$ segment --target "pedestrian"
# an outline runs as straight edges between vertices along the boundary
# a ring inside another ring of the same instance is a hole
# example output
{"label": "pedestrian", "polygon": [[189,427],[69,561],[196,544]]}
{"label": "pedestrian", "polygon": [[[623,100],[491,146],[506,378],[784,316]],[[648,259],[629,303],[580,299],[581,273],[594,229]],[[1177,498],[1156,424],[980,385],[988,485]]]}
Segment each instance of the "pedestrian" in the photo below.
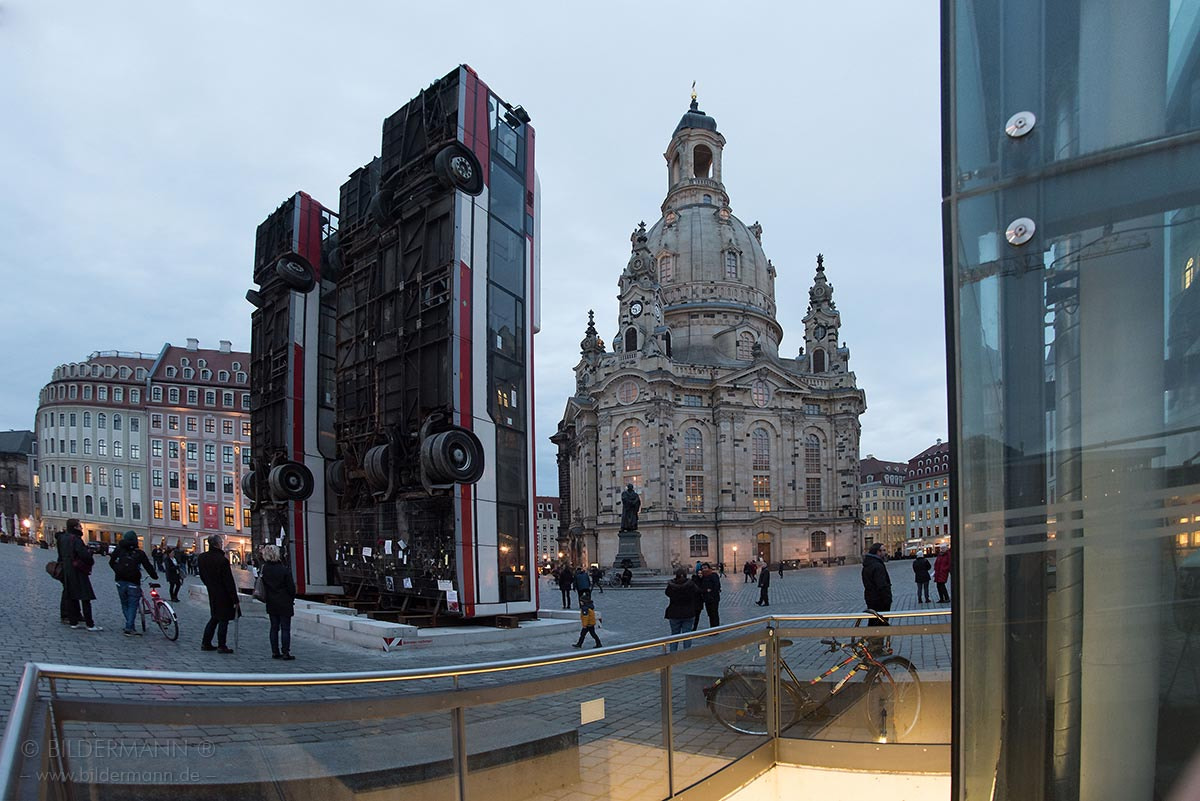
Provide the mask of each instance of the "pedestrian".
{"label": "pedestrian", "polygon": [[183,573],[178,561],[179,555],[177,551],[167,553],[164,559],[165,576],[168,582],[170,601],[179,602],[178,592],[183,582]]}
{"label": "pedestrian", "polygon": [[782,560],[781,560],[778,566],[778,575],[781,580],[784,574],[784,564]]}
{"label": "pedestrian", "polygon": [[590,579],[587,573],[582,566],[576,569],[573,581],[577,595],[581,595],[586,592],[590,593],[592,588]]}
{"label": "pedestrian", "polygon": [[724,578],[726,576],[725,569],[725,563],[722,561],[718,563],[718,570],[720,577]]}
{"label": "pedestrian", "polygon": [[951,563],[950,548],[948,547],[939,552],[934,564],[933,579],[936,585],[939,597],[938,603],[949,603],[951,599],[946,587],[951,571]]}
{"label": "pedestrian", "polygon": [[262,548],[263,563],[260,576],[266,595],[265,603],[270,622],[269,638],[273,659],[294,660],[294,656],[290,652],[290,628],[293,615],[296,590],[294,580],[288,567],[283,564],[278,546],[268,544]]}
{"label": "pedestrian", "polygon": [[769,588],[771,577],[771,572],[768,565],[764,564],[763,568],[759,574],[758,584],[760,595],[759,599],[755,604],[761,606],[769,606]]}
{"label": "pedestrian", "polygon": [[600,568],[598,564],[592,564],[590,571],[590,576],[593,589],[598,588],[601,594],[604,594],[603,583],[604,571]]}
{"label": "pedestrian", "polygon": [[[222,537],[215,534],[208,537],[209,550],[197,559],[199,575],[207,590],[209,598],[210,619],[203,630],[201,651],[216,651],[223,654],[232,654],[234,650],[227,647],[227,636],[228,624],[240,615],[240,604],[230,565],[222,549]],[[212,646],[213,633],[217,635],[218,645]]]}
{"label": "pedestrian", "polygon": [[752,567],[751,563],[748,559],[743,567],[742,571],[744,575],[744,583],[748,583],[752,576]]}
{"label": "pedestrian", "polygon": [[556,576],[558,586],[562,596],[562,609],[571,609],[571,599],[570,595],[573,584],[573,573],[568,565],[563,564]]}
{"label": "pedestrian", "polygon": [[83,533],[80,520],[72,518],[67,520],[67,530],[60,534],[57,541],[59,561],[61,562],[68,623],[73,630],[84,627],[91,632],[98,632],[104,629],[94,623],[91,602],[96,598],[89,577],[95,560],[83,540]]}
{"label": "pedestrian", "polygon": [[701,570],[701,577],[700,586],[702,603],[707,615],[710,628],[720,626],[719,615],[719,607],[721,592],[720,576],[713,569],[710,563],[703,563]]}
{"label": "pedestrian", "polygon": [[63,560],[61,555],[64,547],[64,539],[71,536],[65,529],[58,532],[54,535],[56,547],[60,555],[57,560],[60,569],[56,578],[62,585],[60,596],[60,622],[65,625],[70,625],[72,620],[72,607],[78,611],[79,603],[71,601],[65,579],[65,572],[62,568]]}
{"label": "pedestrian", "polygon": [[590,591],[584,590],[579,593],[579,607],[581,619],[581,630],[578,641],[572,647],[581,648],[586,635],[590,634],[594,641],[594,647],[598,648],[603,646],[595,630],[597,625],[602,619],[597,615]]}
{"label": "pedestrian", "polygon": [[[891,581],[881,553],[883,543],[875,542],[868,548],[868,553],[864,555],[861,577],[864,588],[864,599],[868,609],[879,613],[891,611],[892,601]],[[890,625],[885,621],[873,618],[868,622],[869,626]]]}
{"label": "pedestrian", "polygon": [[925,602],[926,603],[930,602],[929,591],[931,564],[922,551],[913,562],[913,567],[917,589],[917,603]]}
{"label": "pedestrian", "polygon": [[164,569],[164,553],[161,546],[154,546],[152,550],[152,558],[156,569],[161,573]]}
{"label": "pedestrian", "polygon": [[633,574],[629,566],[625,566],[622,571],[621,576],[621,586],[628,589],[631,585]]}
{"label": "pedestrian", "polygon": [[134,625],[142,597],[141,582],[141,568],[145,568],[153,579],[157,579],[158,575],[146,553],[140,549],[136,532],[131,530],[124,533],[116,548],[109,558],[109,564],[113,571],[124,620],[123,635],[130,636],[143,634]]}
{"label": "pedestrian", "polygon": [[[674,578],[667,584],[665,592],[669,600],[664,616],[669,622],[672,636],[691,632],[696,609],[702,603],[698,587],[688,578],[686,568],[680,567],[675,570]],[[676,652],[678,643],[672,642],[669,647],[669,651]],[[690,641],[685,641],[683,647],[686,649],[690,648]]]}

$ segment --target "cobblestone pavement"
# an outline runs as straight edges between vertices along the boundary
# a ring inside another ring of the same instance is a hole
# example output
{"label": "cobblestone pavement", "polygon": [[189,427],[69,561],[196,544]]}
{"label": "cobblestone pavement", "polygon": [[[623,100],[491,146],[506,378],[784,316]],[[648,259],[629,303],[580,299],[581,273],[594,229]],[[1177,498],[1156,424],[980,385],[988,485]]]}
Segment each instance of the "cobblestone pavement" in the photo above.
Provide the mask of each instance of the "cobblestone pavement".
{"label": "cobblestone pavement", "polygon": [[[293,636],[294,663],[270,659],[266,618],[250,615],[241,619],[237,653],[228,656],[199,650],[200,631],[207,619],[207,605],[189,598],[185,588],[177,605],[181,634],[178,643],[168,642],[152,628],[141,638],[121,635],[120,608],[108,566],[101,560],[93,573],[94,618],[105,630],[96,634],[63,626],[57,617],[60,586],[43,571],[52,552],[0,544],[0,601],[7,612],[0,620],[0,706],[5,720],[26,661],[150,670],[283,673],[403,669],[571,653],[575,635],[542,637],[499,645],[375,652],[297,632]],[[517,715],[535,715],[549,724],[578,730],[581,747],[594,754],[620,749],[660,749],[662,740],[659,678],[652,673],[529,700],[468,709],[467,725]],[[226,764],[246,764],[259,756],[257,749],[300,748],[323,741],[384,735],[418,726],[445,727],[449,718],[442,714],[398,719],[352,720],[283,726],[265,720],[261,726],[165,726],[67,723],[67,738],[217,743]],[[770,610],[756,606],[758,588],[731,573],[723,583],[721,621],[729,623],[752,619],[768,611],[778,614],[854,612],[863,606],[859,566],[797,570],[773,576]],[[689,716],[686,709],[705,679],[688,684],[687,674],[716,677],[726,664],[752,662],[759,656],[755,647],[683,664],[675,670],[671,689],[676,749],[695,758],[680,763],[681,772],[699,776],[751,749],[759,739],[729,732],[703,712]],[[389,696],[423,690],[450,689],[448,680],[352,687],[232,688],[221,690],[219,700],[209,688],[119,686],[77,682],[59,688],[68,696],[113,696],[145,702],[263,702]],[[668,635],[662,614],[667,600],[660,589],[608,589],[593,596],[603,623],[598,632],[607,646]],[[912,659],[925,676],[949,671],[949,638],[946,634],[893,638],[894,650]],[[802,680],[835,662],[818,642],[798,638],[785,656]],[[917,604],[910,562],[891,562],[896,610],[946,608]],[[604,697],[607,711],[602,722],[580,726],[580,701]],[[543,577],[540,586],[543,608],[561,608],[559,592]],[[508,680],[494,677],[466,677],[460,686],[473,687]],[[540,668],[542,675],[561,675],[563,666]],[[606,772],[608,761],[599,759],[591,769]],[[588,661],[577,669],[587,671],[600,663]]]}

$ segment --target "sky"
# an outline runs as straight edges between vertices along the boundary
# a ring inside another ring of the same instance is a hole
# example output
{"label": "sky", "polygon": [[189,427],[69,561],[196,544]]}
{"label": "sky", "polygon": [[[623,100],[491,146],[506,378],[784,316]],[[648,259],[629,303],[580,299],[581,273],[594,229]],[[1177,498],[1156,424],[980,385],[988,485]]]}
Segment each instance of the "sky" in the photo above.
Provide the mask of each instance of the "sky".
{"label": "sky", "polygon": [[614,341],[617,281],[629,257],[629,234],[640,221],[655,222],[667,188],[664,152],[696,81],[700,104],[726,138],[722,174],[736,217],[763,225],[762,246],[777,268],[776,295],[785,358],[797,353],[817,252],[823,253],[859,387],[866,392],[860,455],[904,462],[947,434],[940,202],[939,26],[936,3],[704,2],[473,2],[444,3],[267,1],[253,3],[0,0],[0,429],[33,428],[38,392],[56,366],[104,349],[151,352],[194,336],[206,348],[228,338],[237,350],[249,350],[251,269],[256,225],[297,189],[334,209],[347,174],[378,154],[382,120],[458,63],[469,63],[502,99],[526,107],[536,131],[542,217],[542,327],[534,342],[538,494],[558,494],[554,449],[549,441],[571,392],[589,307],[603,339]]}

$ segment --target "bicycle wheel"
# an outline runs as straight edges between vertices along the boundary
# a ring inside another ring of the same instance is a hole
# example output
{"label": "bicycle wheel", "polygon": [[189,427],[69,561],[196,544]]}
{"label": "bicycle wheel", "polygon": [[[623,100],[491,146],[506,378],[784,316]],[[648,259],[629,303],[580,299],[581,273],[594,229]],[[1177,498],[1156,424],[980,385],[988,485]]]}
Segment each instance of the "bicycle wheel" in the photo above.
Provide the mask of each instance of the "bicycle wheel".
{"label": "bicycle wheel", "polygon": [[[708,699],[708,705],[714,716],[725,726],[740,733],[759,735],[768,734],[767,719],[768,698],[766,674],[756,673],[732,673],[719,680]],[[807,705],[790,684],[781,684],[780,711],[780,728],[784,729],[796,722]]]}
{"label": "bicycle wheel", "polygon": [[909,660],[897,655],[880,660],[883,669],[871,669],[866,679],[867,688],[864,699],[866,716],[870,732],[882,742],[900,742],[913,730],[919,716],[921,704],[921,685],[916,669]]}
{"label": "bicycle wheel", "polygon": [[173,610],[167,602],[161,600],[157,600],[154,607],[154,618],[166,638],[171,641],[177,640],[179,633],[177,618]]}

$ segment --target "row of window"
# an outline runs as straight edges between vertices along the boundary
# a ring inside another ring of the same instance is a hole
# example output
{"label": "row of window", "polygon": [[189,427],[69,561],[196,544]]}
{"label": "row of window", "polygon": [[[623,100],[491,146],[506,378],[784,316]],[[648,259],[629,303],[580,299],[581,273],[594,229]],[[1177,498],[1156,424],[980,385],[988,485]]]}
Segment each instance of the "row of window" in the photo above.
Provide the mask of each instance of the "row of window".
{"label": "row of window", "polygon": [[[199,461],[199,443],[193,442],[186,442],[183,451],[188,461]],[[235,445],[223,445],[221,449],[221,463],[231,465],[235,463]],[[180,442],[175,440],[166,440],[166,451],[168,459],[179,459],[181,451]],[[216,443],[204,443],[204,461],[208,463],[216,463]],[[160,439],[151,439],[151,456],[155,458],[162,458],[164,451],[163,445],[164,441]],[[250,448],[242,450],[242,464],[249,465],[251,452]]]}
{"label": "row of window", "polygon": [[[92,455],[92,438],[85,437],[81,441],[71,440],[58,440],[56,449],[56,441],[52,439],[45,439],[45,452],[52,454],[76,455],[81,449],[83,455]],[[124,458],[124,442],[115,438],[112,442],[112,458]],[[105,457],[109,456],[108,449],[108,440],[101,438],[96,441],[97,455]],[[129,458],[134,459],[140,459],[140,443],[132,440],[129,444]]]}
{"label": "row of window", "polygon": [[[181,522],[182,503],[178,501],[170,501],[167,509],[170,515],[169,519],[174,522]],[[236,525],[236,507],[225,505],[223,509],[223,521],[225,526],[232,527]],[[199,503],[187,503],[187,523],[196,524],[200,522]],[[153,520],[164,520],[164,500],[153,500],[152,505]],[[251,510],[243,507],[242,511],[243,519],[243,527],[248,529],[251,525]]]}
{"label": "row of window", "polygon": [[[694,534],[689,537],[689,556],[695,558],[704,558],[710,555],[709,536],[702,534]],[[826,533],[817,531],[810,534],[810,552],[824,552],[828,550],[828,538]],[[757,537],[758,541],[770,542],[770,534],[760,533]]]}
{"label": "row of window", "polygon": [[[181,393],[180,387],[168,387],[166,395],[168,403],[172,405],[180,405]],[[221,406],[225,408],[235,408],[235,393],[231,391],[222,391],[221,396]],[[195,406],[199,404],[199,389],[193,387],[186,390],[186,404]],[[209,389],[204,391],[204,405],[215,407],[217,403],[216,398],[217,394],[216,390]],[[163,386],[153,385],[151,389],[151,401],[160,404],[163,400]],[[241,394],[241,409],[250,410],[250,395],[247,391]]]}
{"label": "row of window", "polygon": [[[187,491],[199,491],[199,474],[195,472],[187,472],[185,477]],[[235,480],[232,474],[222,474],[222,491],[227,495],[234,494]],[[204,476],[204,492],[209,493],[216,493],[217,474],[207,473]],[[166,471],[166,478],[168,489],[178,489],[180,485],[180,473],[176,471]],[[159,488],[163,487],[164,479],[164,471],[160,469],[152,469],[151,474],[152,487]]]}
{"label": "row of window", "polygon": [[[723,252],[724,274],[726,280],[739,280],[740,269],[739,271],[740,262],[739,253],[735,250],[730,249]],[[675,256],[671,254],[664,254],[659,257],[658,262],[660,283],[666,284],[672,281],[674,277]],[[706,202],[711,202],[711,196],[705,194]]]}
{"label": "row of window", "polygon": [[[58,495],[50,492],[47,497],[51,511],[77,514],[81,513],[79,496]],[[111,508],[113,517],[117,519],[125,519],[124,498],[113,498]],[[83,500],[83,514],[90,515],[96,514],[96,505],[92,495],[84,495]],[[99,516],[104,517],[109,517],[110,505],[109,499],[101,495],[98,500]],[[134,520],[142,520],[140,502],[130,502],[130,517]]]}
{"label": "row of window", "polygon": [[[106,465],[95,468],[90,465],[83,465],[82,470],[82,484],[93,484],[97,483],[101,486],[109,486],[110,471]],[[80,468],[76,466],[60,466],[58,468],[59,483],[68,483],[80,484]],[[112,487],[122,488],[125,476],[123,469],[114,467],[111,471]],[[130,489],[141,489],[141,473],[136,471],[129,471]],[[55,466],[51,464],[43,466],[43,480],[47,482],[55,481]]]}
{"label": "row of window", "polygon": [[905,523],[903,516],[884,515],[882,518],[878,514],[871,517],[865,517],[865,525],[877,526],[881,525],[881,519],[885,525],[901,525]]}
{"label": "row of window", "polygon": [[918,537],[949,536],[949,527],[947,523],[940,526],[925,526],[919,527],[913,530],[913,534]]}
{"label": "row of window", "polygon": [[[178,415],[166,415],[166,430],[180,431],[181,420],[187,432],[197,433],[199,429],[199,418],[192,416],[182,418]],[[159,413],[153,413],[150,417],[151,430],[163,430],[164,415]],[[230,436],[234,434],[236,422],[232,419],[222,419],[222,435]],[[206,417],[204,421],[204,433],[209,434],[216,434],[216,418]],[[249,439],[251,434],[251,422],[242,420],[240,429],[243,439]]]}
{"label": "row of window", "polygon": [[940,501],[944,503],[948,501],[948,491],[943,489],[940,493],[940,498],[938,492],[929,493],[925,493],[922,500],[922,495],[913,494],[909,496],[909,506],[914,506],[919,503],[927,504],[932,503],[936,503]]}
{"label": "row of window", "polygon": [[906,483],[906,491],[910,493],[919,492],[925,489],[930,489],[949,486],[949,478],[941,478],[943,479],[929,480],[922,482],[910,482]]}
{"label": "row of window", "polygon": [[925,509],[923,515],[921,510],[915,510],[910,512],[910,521],[914,522],[921,519],[929,519],[945,517],[949,517],[948,509],[944,507],[936,507],[929,509]]}
{"label": "row of window", "polygon": [[[76,427],[81,418],[83,428],[91,428],[93,419],[91,411],[85,411],[80,414],[75,412],[58,412],[57,417],[59,427]],[[103,412],[98,412],[95,417],[96,428],[107,429],[109,416]],[[122,430],[123,420],[122,415],[115,412],[112,416],[112,430]],[[131,415],[128,419],[129,428],[130,432],[138,432],[140,428],[140,418]],[[43,423],[46,428],[54,428],[55,412],[46,412],[43,418]]]}
{"label": "row of window", "polygon": [[[181,376],[186,380],[193,380],[197,375],[197,370],[189,366],[183,366],[181,370],[173,366],[167,366],[164,371],[165,377],[171,379]],[[235,361],[232,366],[237,370],[233,375],[235,383],[246,384],[248,379],[247,374],[239,369],[241,364]],[[201,381],[211,381],[214,373],[205,366],[201,365],[198,374]],[[217,380],[221,383],[229,383],[231,375],[229,371],[222,369],[217,372]],[[204,364],[205,360],[202,359],[198,361]]]}
{"label": "row of window", "polygon": [[[55,400],[74,400],[81,399],[85,401],[93,400],[93,385],[61,384],[47,387],[42,392],[41,402],[45,403]],[[123,403],[125,399],[125,387],[117,386],[111,388],[106,385],[99,385],[94,388],[96,401],[109,402],[111,395],[111,401],[115,403]],[[136,405],[141,403],[141,390],[137,388],[129,388],[129,404]]]}
{"label": "row of window", "polygon": [[[888,501],[886,500],[882,502],[884,510],[890,509],[897,510],[902,508],[902,502],[898,500]],[[863,512],[879,511],[881,501],[872,501],[863,504]]]}

